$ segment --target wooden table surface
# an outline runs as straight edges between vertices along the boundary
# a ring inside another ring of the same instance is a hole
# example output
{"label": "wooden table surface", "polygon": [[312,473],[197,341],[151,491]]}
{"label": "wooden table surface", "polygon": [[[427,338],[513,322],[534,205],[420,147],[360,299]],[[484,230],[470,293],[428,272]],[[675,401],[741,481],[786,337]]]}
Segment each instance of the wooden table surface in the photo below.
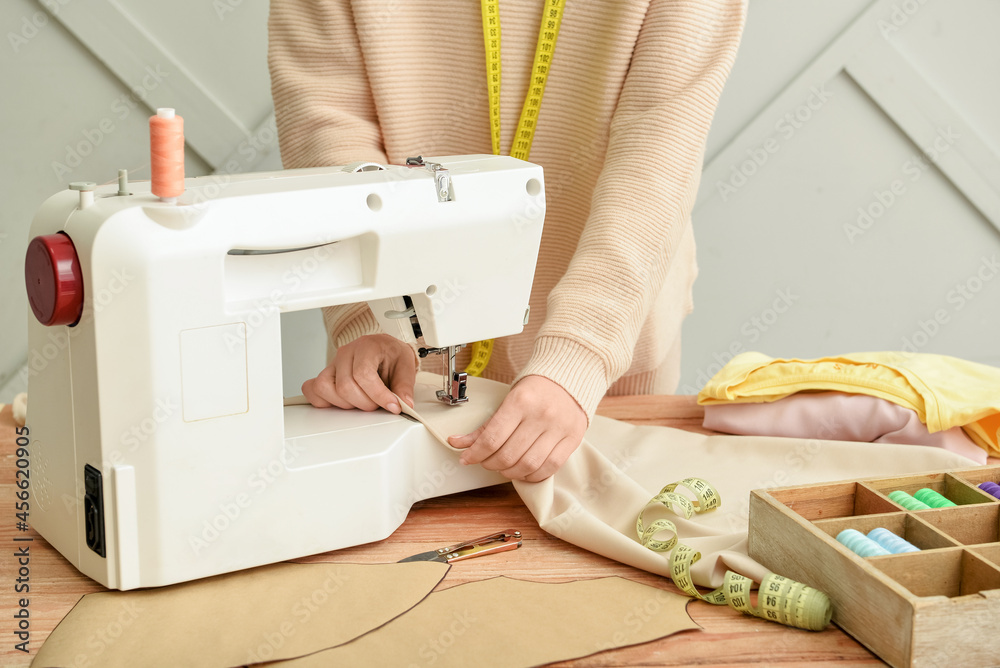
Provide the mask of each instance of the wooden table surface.
{"label": "wooden table surface", "polygon": [[[509,483],[417,503],[402,526],[387,540],[299,560],[359,563],[387,563],[423,551],[508,528],[519,529],[523,535],[522,549],[456,563],[438,588],[443,589],[463,583],[502,575],[531,581],[560,582],[616,575],[679,593],[669,580],[613,561],[564,542],[542,532]],[[638,666],[847,665],[882,665],[881,661],[834,625],[819,633],[797,630],[743,615],[727,608],[692,600],[687,611],[704,630],[681,633],[658,641],[598,654],[558,666]],[[0,411],[0,508],[5,509],[0,525],[2,563],[3,623],[0,627],[0,666],[26,666],[50,632],[83,594],[105,589],[81,574],[32,530],[24,534],[15,530],[14,439],[11,408]],[[701,426],[701,410],[690,396],[609,397],[602,402],[599,414],[636,423],[663,425],[708,433]],[[16,604],[12,593],[18,567],[12,556],[15,536],[32,536],[30,578],[31,652],[28,656],[14,649],[14,625],[10,612]]]}

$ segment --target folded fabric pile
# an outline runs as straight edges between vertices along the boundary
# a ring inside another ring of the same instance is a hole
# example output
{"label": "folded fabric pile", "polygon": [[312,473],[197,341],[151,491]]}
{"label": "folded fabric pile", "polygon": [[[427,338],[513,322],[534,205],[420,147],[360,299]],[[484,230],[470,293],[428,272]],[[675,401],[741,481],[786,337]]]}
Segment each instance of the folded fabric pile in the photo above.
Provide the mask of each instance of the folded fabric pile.
{"label": "folded fabric pile", "polygon": [[858,353],[808,360],[771,358],[755,351],[737,355],[707,383],[698,396],[698,402],[706,407],[704,426],[726,433],[928,445],[949,449],[984,464],[988,455],[1000,456],[1000,369],[952,357],[925,353],[880,352]]}

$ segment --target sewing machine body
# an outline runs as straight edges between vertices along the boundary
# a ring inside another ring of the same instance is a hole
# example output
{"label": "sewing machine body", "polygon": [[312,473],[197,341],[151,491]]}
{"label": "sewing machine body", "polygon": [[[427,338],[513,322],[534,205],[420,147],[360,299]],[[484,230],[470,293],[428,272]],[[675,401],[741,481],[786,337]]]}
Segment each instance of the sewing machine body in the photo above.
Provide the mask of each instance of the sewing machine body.
{"label": "sewing machine body", "polygon": [[504,482],[503,478],[478,466],[464,467],[419,424],[392,414],[282,405],[280,312],[367,301],[386,331],[405,341],[415,337],[402,295],[408,296],[428,346],[446,346],[519,333],[524,325],[544,211],[541,168],[509,157],[465,156],[433,159],[448,170],[448,192],[442,198],[440,176],[422,168],[392,167],[385,171],[349,172],[332,168],[188,179],[185,193],[176,204],[165,204],[149,193],[149,183],[131,183],[129,195],[118,196],[114,185],[99,187],[86,205],[80,192],[64,191],[45,201],[33,223],[30,236],[66,233],[76,248],[84,285],[83,315],[75,326],[44,326],[29,314],[29,335],[32,525],[82,572],[106,586],[122,589],[169,584],[378,540],[392,534],[417,500]]}

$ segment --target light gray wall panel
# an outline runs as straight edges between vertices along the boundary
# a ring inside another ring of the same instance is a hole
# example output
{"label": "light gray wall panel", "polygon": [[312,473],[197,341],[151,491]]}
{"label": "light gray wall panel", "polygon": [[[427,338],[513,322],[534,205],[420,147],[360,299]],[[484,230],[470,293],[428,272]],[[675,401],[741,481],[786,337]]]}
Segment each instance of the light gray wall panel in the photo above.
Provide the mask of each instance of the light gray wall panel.
{"label": "light gray wall panel", "polygon": [[965,0],[949,3],[939,1],[925,3],[917,12],[897,14],[899,27],[891,22],[885,30],[891,40],[942,94],[961,107],[963,114],[990,143],[994,151],[1000,151],[1000,115],[997,110],[1000,94],[1000,50],[997,46],[996,32],[1000,24],[1000,3],[995,0]]}
{"label": "light gray wall panel", "polygon": [[146,0],[125,0],[119,3],[130,16],[152,34],[154,39],[183,66],[186,71],[230,113],[248,129],[252,129],[262,121],[271,110],[270,83],[266,57],[268,3],[262,0],[218,0],[214,2],[150,2]]}
{"label": "light gray wall panel", "polygon": [[711,160],[721,147],[730,142],[749,120],[769,102],[861,12],[872,0],[752,0],[738,57],[725,88],[713,124],[706,151],[707,160]]}

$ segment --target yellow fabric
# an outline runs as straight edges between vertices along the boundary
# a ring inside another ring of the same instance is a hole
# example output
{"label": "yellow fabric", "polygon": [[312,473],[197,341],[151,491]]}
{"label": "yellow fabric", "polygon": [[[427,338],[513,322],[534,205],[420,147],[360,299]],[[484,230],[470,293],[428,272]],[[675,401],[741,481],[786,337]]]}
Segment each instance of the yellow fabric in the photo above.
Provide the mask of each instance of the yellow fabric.
{"label": "yellow fabric", "polygon": [[747,352],[735,357],[707,383],[698,396],[698,403],[704,405],[727,403],[762,403],[775,401],[802,391],[838,391],[875,396],[913,410],[932,433],[960,426],[975,443],[994,456],[1000,455],[1000,369],[948,356],[924,353],[878,352],[857,353],[809,360],[772,358],[757,352]]}

